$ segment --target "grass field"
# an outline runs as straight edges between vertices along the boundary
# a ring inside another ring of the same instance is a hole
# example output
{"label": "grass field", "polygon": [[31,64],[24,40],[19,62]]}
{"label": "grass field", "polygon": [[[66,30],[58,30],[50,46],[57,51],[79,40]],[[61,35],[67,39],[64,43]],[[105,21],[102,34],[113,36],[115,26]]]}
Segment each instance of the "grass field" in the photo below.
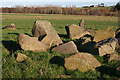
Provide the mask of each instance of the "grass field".
{"label": "grass field", "polygon": [[[66,70],[63,65],[64,65],[64,58],[70,56],[74,54],[69,55],[65,55],[61,54],[58,52],[52,52],[49,50],[46,51],[48,52],[41,52],[25,51],[21,50],[21,49],[18,44],[17,39],[18,34],[21,33],[27,34],[31,36],[33,36],[31,32],[34,22],[39,19],[46,20],[50,21],[53,27],[61,36],[60,36],[64,43],[72,40],[66,37],[65,25],[68,24],[68,25],[75,24],[79,24],[80,19],[81,19],[85,20],[85,24],[86,28],[90,28],[94,30],[104,29],[108,27],[113,27],[113,28],[115,31],[118,27],[118,18],[116,17],[95,16],[90,16],[70,15],[51,15],[45,14],[47,15],[37,14],[2,14],[2,27],[6,27],[5,26],[10,24],[13,23],[15,24],[17,29],[15,30],[2,30],[2,59],[3,63],[2,70],[2,74],[3,78],[98,78],[96,79],[103,78],[118,78],[116,69],[117,66],[120,65],[120,61],[116,61],[106,62],[103,57],[99,57],[98,55],[92,55],[95,57],[101,62],[102,66],[94,71],[90,70],[90,71],[84,73],[77,70],[73,71]],[[16,61],[16,57],[19,52],[25,54],[30,57],[31,58],[29,58],[23,62],[18,62]],[[78,40],[74,40],[75,43]]]}

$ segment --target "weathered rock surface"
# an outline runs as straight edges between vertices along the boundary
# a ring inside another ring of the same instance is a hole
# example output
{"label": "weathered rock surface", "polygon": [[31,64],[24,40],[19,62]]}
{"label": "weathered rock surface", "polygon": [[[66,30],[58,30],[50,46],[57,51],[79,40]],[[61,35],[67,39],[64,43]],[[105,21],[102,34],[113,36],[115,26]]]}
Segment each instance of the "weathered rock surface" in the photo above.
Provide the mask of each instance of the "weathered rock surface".
{"label": "weathered rock surface", "polygon": [[64,42],[62,42],[62,41],[55,30],[53,28],[50,22],[45,20],[39,20],[35,21],[32,31],[32,33],[34,37],[38,37],[41,42],[49,46],[49,47],[54,45],[58,45]]}
{"label": "weathered rock surface", "polygon": [[113,53],[114,54],[110,54],[109,61],[116,60],[120,60],[120,55]]}
{"label": "weathered rock surface", "polygon": [[99,49],[99,55],[102,56],[108,54],[114,53],[116,45],[116,43],[119,41],[115,38],[107,38],[109,39],[105,39],[103,40],[98,42],[95,47]]}
{"label": "weathered rock surface", "polygon": [[90,70],[94,70],[96,67],[100,67],[101,65],[101,63],[95,58],[90,54],[88,53],[80,53],[76,54],[67,58],[65,58],[65,68],[70,70],[74,70],[77,69],[81,71],[82,72],[86,72]]}
{"label": "weathered rock surface", "polygon": [[96,32],[94,30],[90,29],[86,29],[91,35],[95,35]]}
{"label": "weathered rock surface", "polygon": [[23,50],[27,50],[38,51],[43,52],[41,51],[46,51],[47,48],[48,50],[48,47],[43,43],[34,38],[30,37],[27,35],[23,34],[19,34],[18,39],[19,44]]}
{"label": "weathered rock surface", "polygon": [[84,20],[80,20],[79,26],[83,27],[84,29],[85,27],[85,25]]}
{"label": "weathered rock surface", "polygon": [[16,29],[15,24],[12,24],[8,25],[1,29]]}
{"label": "weathered rock surface", "polygon": [[94,40],[95,42],[99,42],[100,41],[111,37],[115,37],[115,33],[113,29],[111,28],[113,27],[110,27],[104,30],[99,30],[95,32],[94,36]]}
{"label": "weathered rock surface", "polygon": [[83,40],[82,45],[89,42],[93,40],[91,35],[86,35],[88,36],[84,36],[79,39],[82,39]]}
{"label": "weathered rock surface", "polygon": [[18,53],[16,61],[21,62],[27,59],[28,58],[25,54],[19,53]]}
{"label": "weathered rock surface", "polygon": [[52,49],[52,51],[58,51],[63,54],[68,54],[77,53],[78,51],[76,46],[74,42],[72,41],[69,42],[64,44],[62,44]]}
{"label": "weathered rock surface", "polygon": [[67,27],[66,28],[67,33],[71,39],[78,39],[83,36],[87,34],[91,34],[85,29],[86,28],[73,24]]}

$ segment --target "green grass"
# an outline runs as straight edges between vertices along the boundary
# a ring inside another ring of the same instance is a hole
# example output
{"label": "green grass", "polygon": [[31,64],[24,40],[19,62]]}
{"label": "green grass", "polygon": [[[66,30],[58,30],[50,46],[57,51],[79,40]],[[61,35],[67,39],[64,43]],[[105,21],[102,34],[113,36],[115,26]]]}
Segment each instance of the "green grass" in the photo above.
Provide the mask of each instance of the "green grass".
{"label": "green grass", "polygon": [[[64,66],[64,58],[65,58],[70,56],[74,54],[66,55],[61,54],[58,52],[52,52],[49,50],[46,51],[48,52],[41,52],[25,51],[21,50],[21,49],[18,44],[17,39],[18,34],[21,33],[27,34],[31,36],[33,36],[31,32],[34,22],[39,19],[3,19],[2,22],[2,27],[6,27],[5,26],[10,24],[13,23],[15,24],[17,29],[15,30],[2,30],[2,58],[3,62],[2,73],[2,77],[5,78],[60,78],[66,77],[64,78],[98,78],[96,79],[103,78],[119,78],[116,75],[117,72],[115,68],[119,65],[120,65],[120,62],[118,61],[105,62],[104,57],[100,57],[97,55],[92,54],[95,58],[101,62],[102,66],[94,71],[91,70],[87,72],[81,72],[77,70],[71,71],[65,69]],[[62,35],[66,35],[65,26],[67,23],[68,25],[75,24],[79,24],[79,20],[67,19],[48,19],[48,21],[50,21],[53,27],[58,33]],[[85,24],[86,28],[90,28],[95,30],[104,29],[108,27],[112,27],[112,25],[115,31],[117,28],[118,22],[116,21],[105,21],[89,20],[85,20]],[[26,60],[22,62],[17,62],[16,59],[17,55],[19,52],[24,54],[28,56],[29,58]],[[65,36],[60,36],[64,43],[65,42],[71,41],[71,39],[70,39]],[[78,43],[77,40],[73,40],[74,42]]]}

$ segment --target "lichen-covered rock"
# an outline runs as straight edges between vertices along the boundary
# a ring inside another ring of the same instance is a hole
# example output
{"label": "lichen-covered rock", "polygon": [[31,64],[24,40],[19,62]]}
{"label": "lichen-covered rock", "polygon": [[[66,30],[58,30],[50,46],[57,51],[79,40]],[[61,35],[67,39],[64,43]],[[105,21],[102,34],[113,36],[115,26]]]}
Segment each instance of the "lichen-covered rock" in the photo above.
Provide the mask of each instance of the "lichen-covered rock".
{"label": "lichen-covered rock", "polygon": [[64,44],[62,44],[52,49],[52,51],[58,51],[63,54],[68,54],[77,53],[78,51],[76,46],[74,42],[72,41],[69,42]]}
{"label": "lichen-covered rock", "polygon": [[54,45],[58,45],[62,43],[63,43],[56,31],[54,30],[50,22],[46,20],[39,20],[35,21],[32,31],[32,33],[34,37],[38,37],[39,40],[43,43],[49,46],[49,47]]}
{"label": "lichen-covered rock", "polygon": [[110,54],[109,61],[116,60],[120,60],[120,55],[113,53],[114,54]]}
{"label": "lichen-covered rock", "polygon": [[27,59],[28,58],[25,54],[19,53],[18,53],[16,61],[21,62]]}
{"label": "lichen-covered rock", "polygon": [[80,53],[76,54],[67,58],[65,58],[65,68],[69,70],[73,70],[77,69],[81,71],[82,72],[86,72],[90,70],[94,70],[96,67],[100,67],[101,65],[101,63],[95,58],[90,54],[88,53]]}
{"label": "lichen-covered rock", "polygon": [[73,39],[78,39],[83,36],[87,34],[90,34],[84,27],[73,24],[67,27],[66,28],[67,33],[70,38]]}
{"label": "lichen-covered rock", "polygon": [[96,49],[97,47],[99,51],[99,55],[102,56],[108,54],[114,53],[116,45],[116,43],[119,41],[115,38],[107,38],[109,39],[105,39],[101,41],[100,40],[97,44],[96,42]]}
{"label": "lichen-covered rock", "polygon": [[23,34],[19,34],[18,39],[19,44],[23,50],[27,50],[38,51],[43,52],[41,51],[46,51],[47,48],[48,50],[48,47],[43,43],[34,38],[30,37],[27,35]]}
{"label": "lichen-covered rock", "polygon": [[115,33],[113,29],[111,28],[113,27],[110,27],[104,30],[99,30],[95,32],[94,36],[94,40],[95,42],[99,42],[100,41],[111,37],[115,37]]}
{"label": "lichen-covered rock", "polygon": [[14,29],[12,30],[16,29],[15,24],[11,23],[13,24],[8,25],[1,29]]}

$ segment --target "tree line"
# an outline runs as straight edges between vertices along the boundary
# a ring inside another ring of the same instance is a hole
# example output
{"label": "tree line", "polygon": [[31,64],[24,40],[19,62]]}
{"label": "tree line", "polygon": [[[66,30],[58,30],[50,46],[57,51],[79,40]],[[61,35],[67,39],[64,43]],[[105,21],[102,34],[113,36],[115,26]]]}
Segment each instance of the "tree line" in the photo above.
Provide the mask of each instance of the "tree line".
{"label": "tree line", "polygon": [[2,13],[28,13],[43,14],[57,14],[72,15],[91,15],[106,16],[118,16],[118,11],[116,7],[91,7],[83,8],[72,6],[66,7],[68,6],[64,7],[49,5],[45,5],[44,7],[38,6],[37,7],[31,6],[27,7],[29,6],[24,7],[20,6],[11,7],[11,8],[6,7],[2,7]]}

